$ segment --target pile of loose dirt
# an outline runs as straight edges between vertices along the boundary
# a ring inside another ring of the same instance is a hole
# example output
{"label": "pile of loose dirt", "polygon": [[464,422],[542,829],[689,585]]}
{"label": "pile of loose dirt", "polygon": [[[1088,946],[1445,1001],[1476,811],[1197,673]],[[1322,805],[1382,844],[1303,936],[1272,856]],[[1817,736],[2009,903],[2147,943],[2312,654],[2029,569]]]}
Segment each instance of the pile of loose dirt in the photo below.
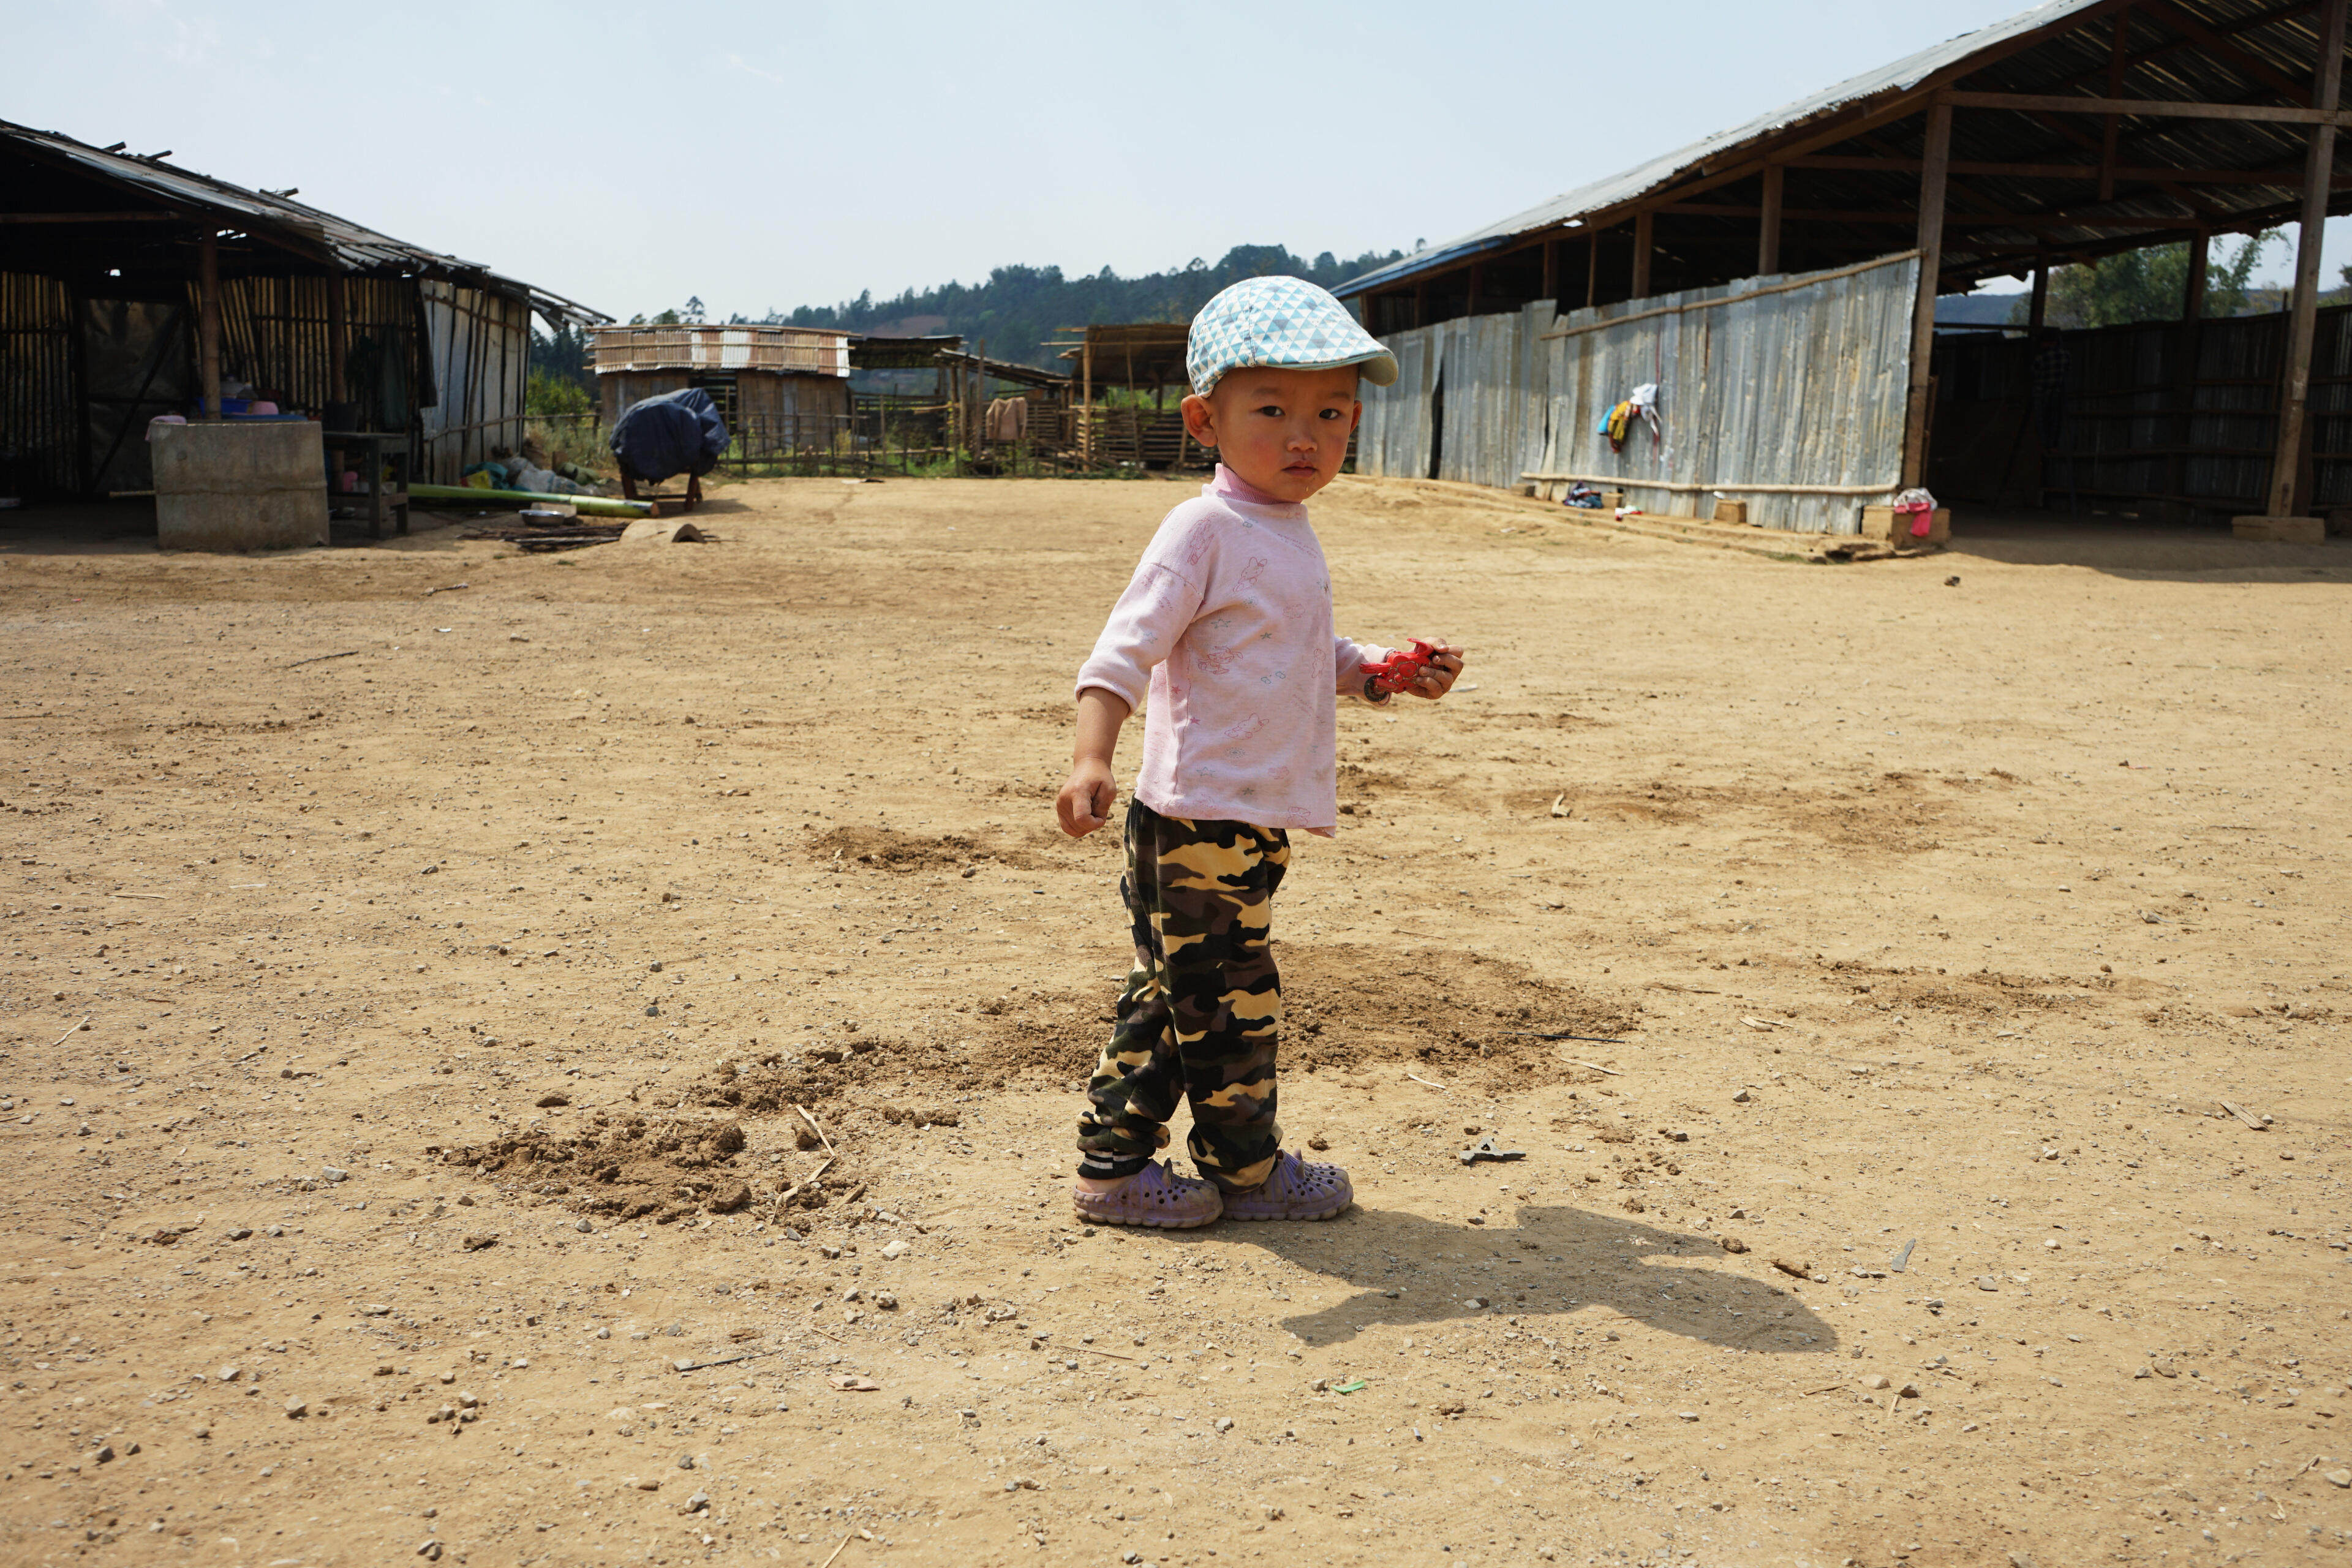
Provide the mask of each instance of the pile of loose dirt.
{"label": "pile of loose dirt", "polygon": [[[1276,943],[1286,1006],[1278,1058],[1286,1072],[1351,1071],[1383,1063],[1436,1068],[1494,1090],[1593,1081],[1601,1077],[1569,1060],[1579,1054],[1613,1065],[1608,1047],[1570,1048],[1533,1037],[1543,1032],[1619,1037],[1637,1023],[1626,1007],[1538,979],[1520,964],[1451,951],[1397,955],[1354,943],[1294,947]],[[1003,997],[980,1006],[994,1037],[982,1061],[992,1073],[1078,1079],[1089,1075],[1112,1026],[1108,994],[1042,992],[1018,1002]]]}
{"label": "pile of loose dirt", "polygon": [[596,1113],[586,1130],[571,1136],[534,1130],[482,1144],[425,1150],[445,1163],[517,1185],[541,1197],[561,1199],[576,1211],[631,1220],[645,1215],[665,1224],[701,1208],[715,1213],[733,1212],[752,1201],[751,1186],[730,1169],[748,1144],[742,1123],[736,1120],[661,1119]]}
{"label": "pile of loose dirt", "polygon": [[811,838],[805,847],[812,858],[820,861],[838,859],[887,871],[908,872],[929,869],[960,870],[982,865],[994,865],[1015,869],[1034,869],[1041,863],[1037,856],[1014,847],[986,844],[964,835],[928,836],[898,832],[886,827],[838,826]]}

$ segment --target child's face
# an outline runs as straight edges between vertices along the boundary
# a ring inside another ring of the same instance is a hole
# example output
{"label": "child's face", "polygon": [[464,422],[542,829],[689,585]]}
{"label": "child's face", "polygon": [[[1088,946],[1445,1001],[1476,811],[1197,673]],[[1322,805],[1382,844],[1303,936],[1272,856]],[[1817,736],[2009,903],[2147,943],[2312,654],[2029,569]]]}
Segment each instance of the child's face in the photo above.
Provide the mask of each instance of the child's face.
{"label": "child's face", "polygon": [[1181,410],[1192,439],[1215,447],[1221,461],[1246,483],[1286,502],[1304,502],[1338,474],[1362,409],[1357,398],[1358,369],[1350,366],[1322,370],[1239,368],[1227,373],[1207,396],[1186,396]]}

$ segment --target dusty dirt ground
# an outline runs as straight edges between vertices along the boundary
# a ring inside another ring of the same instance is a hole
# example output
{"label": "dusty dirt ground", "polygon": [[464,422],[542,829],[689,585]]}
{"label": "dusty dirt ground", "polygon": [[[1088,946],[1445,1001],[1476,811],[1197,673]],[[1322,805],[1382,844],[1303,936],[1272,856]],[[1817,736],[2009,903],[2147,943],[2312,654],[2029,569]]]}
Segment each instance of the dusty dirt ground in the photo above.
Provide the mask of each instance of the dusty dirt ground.
{"label": "dusty dirt ground", "polygon": [[[1788,564],[1578,528],[1535,503],[1346,479],[1318,503],[1344,628],[1375,639],[1444,633],[1475,650],[1453,700],[1342,712],[1342,832],[1299,843],[1276,922],[1289,1002],[1282,1120],[1354,1172],[1360,1205],[1332,1225],[1091,1234],[1066,1208],[1076,1087],[1127,960],[1110,835],[1073,846],[1052,830],[1073,670],[1176,485],[803,481],[730,487],[706,514],[719,542],[526,557],[442,530],[391,545],[251,559],[166,555],[95,528],[0,531],[0,1131],[7,1159],[0,1554],[12,1563],[679,1563],[1893,1564],[2330,1563],[2352,1539],[2347,1170],[2348,551],[2221,546],[2196,567],[2025,563],[1966,552],[1847,568]],[[1465,1166],[1458,1152],[1487,1132],[1523,1158]]]}

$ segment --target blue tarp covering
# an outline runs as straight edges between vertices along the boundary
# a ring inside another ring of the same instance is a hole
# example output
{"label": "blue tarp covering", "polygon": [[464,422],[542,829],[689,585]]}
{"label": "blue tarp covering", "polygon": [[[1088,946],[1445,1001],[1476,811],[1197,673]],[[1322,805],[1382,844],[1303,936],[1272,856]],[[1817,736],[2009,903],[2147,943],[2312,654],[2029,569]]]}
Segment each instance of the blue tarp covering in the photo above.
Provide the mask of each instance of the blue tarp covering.
{"label": "blue tarp covering", "polygon": [[730,436],[709,393],[696,387],[640,400],[624,412],[614,425],[608,443],[625,471],[639,480],[658,484],[679,473],[698,477],[710,472],[730,446]]}

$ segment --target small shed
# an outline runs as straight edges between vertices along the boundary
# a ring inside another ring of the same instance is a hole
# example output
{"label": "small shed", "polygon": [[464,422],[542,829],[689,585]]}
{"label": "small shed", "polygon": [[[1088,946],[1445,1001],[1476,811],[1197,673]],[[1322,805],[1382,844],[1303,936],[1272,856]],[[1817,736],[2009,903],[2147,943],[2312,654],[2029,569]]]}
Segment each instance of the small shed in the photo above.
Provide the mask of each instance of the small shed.
{"label": "small shed", "polygon": [[517,446],[523,437],[530,318],[584,326],[610,319],[582,305],[460,258],[400,241],[294,199],[299,193],[252,190],[170,163],[168,151],[141,155],[0,121],[0,493],[72,500],[152,488],[146,426],[156,415],[219,416],[224,382],[249,384],[257,397],[335,426],[405,436],[415,478],[449,484],[494,447]]}
{"label": "small shed", "polygon": [[601,326],[592,333],[603,416],[608,427],[630,405],[646,397],[694,387],[710,393],[744,458],[827,449],[850,429],[852,415],[850,333],[842,331],[762,324],[640,324]]}
{"label": "small shed", "polygon": [[[1190,329],[1188,321],[1096,324],[1071,330],[1081,334],[1075,340],[1046,344],[1073,364],[1078,396],[1076,442],[1087,464],[1123,463],[1151,468],[1194,466],[1213,459],[1186,434],[1179,408],[1170,406],[1168,393],[1173,387],[1179,400],[1191,389],[1185,358]],[[1097,395],[1116,389],[1129,393],[1128,399],[1109,398],[1108,406],[1097,407]],[[1147,392],[1152,398],[1148,407],[1142,398]]]}

